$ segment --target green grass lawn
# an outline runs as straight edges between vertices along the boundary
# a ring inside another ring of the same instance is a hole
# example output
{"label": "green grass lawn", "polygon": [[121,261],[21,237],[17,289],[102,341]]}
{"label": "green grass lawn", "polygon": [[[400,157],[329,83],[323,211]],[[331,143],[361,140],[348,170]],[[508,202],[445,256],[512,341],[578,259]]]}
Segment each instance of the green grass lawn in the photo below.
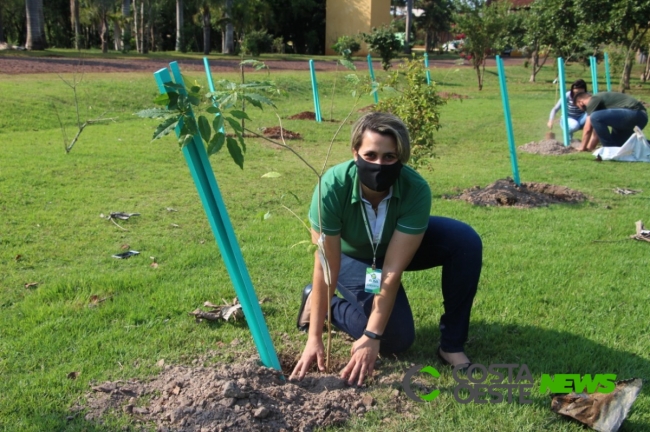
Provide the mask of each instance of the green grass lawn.
{"label": "green grass lawn", "polygon": [[[157,90],[151,74],[86,74],[80,89],[82,120],[104,114],[116,120],[88,127],[70,154],[65,154],[57,111],[71,139],[75,132],[73,95],[56,75],[3,76],[0,85],[3,102],[0,106],[0,211],[0,429],[8,431],[111,431],[128,424],[119,414],[101,424],[87,423],[81,415],[68,422],[69,408],[82,401],[90,382],[147,377],[157,373],[156,361],[187,364],[205,352],[218,350],[215,361],[231,362],[256,351],[245,323],[198,324],[187,314],[208,300],[216,304],[235,295],[185,162],[173,138],[150,142],[156,123],[132,114],[151,105]],[[469,96],[443,106],[432,169],[422,171],[434,194],[432,213],[469,222],[481,235],[484,243],[484,267],[473,311],[467,352],[475,363],[526,363],[537,383],[544,373],[616,373],[619,379],[650,376],[650,293],[648,289],[650,244],[628,240],[640,218],[650,225],[650,176],[648,164],[595,163],[590,153],[555,156],[518,154],[521,180],[553,183],[579,190],[590,196],[586,203],[525,210],[476,207],[441,196],[512,175],[496,71],[488,68],[483,91],[478,92],[472,68],[432,69],[432,79],[440,83],[439,90]],[[210,159],[258,296],[270,298],[262,307],[277,350],[285,358],[299,353],[306,338],[294,328],[301,288],[310,281],[312,262],[305,229],[281,204],[305,216],[316,178],[291,154],[262,141],[249,140],[244,171],[239,169],[224,151]],[[384,361],[387,371],[414,363],[430,364],[443,372],[437,384],[443,394],[431,403],[416,405],[409,417],[394,413],[387,399],[392,389],[378,385],[372,390],[381,408],[349,423],[345,430],[528,431],[580,431],[584,428],[550,413],[550,396],[533,391],[533,404],[460,405],[454,401],[452,374],[435,359],[442,307],[439,269],[405,275],[405,284],[416,318],[417,340],[408,353]],[[529,69],[513,67],[507,70],[516,145],[543,139],[549,111],[557,99],[553,68],[545,67],[535,83],[528,83]],[[304,140],[291,143],[306,159],[321,165],[337,123],[282,120],[285,128],[303,134]],[[270,73],[285,93],[276,101],[282,118],[313,108],[308,73]],[[621,430],[650,431],[650,391],[645,388]],[[334,72],[319,74],[323,116],[329,118]],[[339,81],[333,107],[333,119],[342,120],[353,102]],[[347,126],[336,140],[330,166],[350,158]],[[99,216],[113,211],[137,212],[142,215],[120,223],[126,231]],[[253,128],[277,125],[274,111],[251,112]],[[650,86],[633,81],[632,95],[650,102]],[[112,258],[125,244],[141,254],[126,261]],[[590,76],[587,68],[570,65],[567,81]],[[334,355],[342,361],[350,346],[337,336]],[[612,192],[615,187],[643,190],[639,195],[623,196]],[[271,170],[283,174],[278,178],[261,178]],[[75,381],[66,377],[73,371],[81,373]],[[233,348],[228,345],[235,338],[241,342]],[[358,106],[371,104],[368,96]],[[188,74],[203,82],[205,76]],[[159,267],[150,267],[153,256]]]}

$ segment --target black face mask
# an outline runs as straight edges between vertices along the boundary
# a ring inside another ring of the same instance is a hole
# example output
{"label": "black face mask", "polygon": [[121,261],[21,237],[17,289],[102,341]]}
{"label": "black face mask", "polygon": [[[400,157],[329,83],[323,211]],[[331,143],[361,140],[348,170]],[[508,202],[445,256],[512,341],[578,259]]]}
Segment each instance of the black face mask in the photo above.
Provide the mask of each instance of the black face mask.
{"label": "black face mask", "polygon": [[368,162],[359,155],[355,162],[361,183],[370,189],[377,192],[383,192],[388,190],[395,182],[399,176],[403,166],[400,160],[390,165],[385,165]]}

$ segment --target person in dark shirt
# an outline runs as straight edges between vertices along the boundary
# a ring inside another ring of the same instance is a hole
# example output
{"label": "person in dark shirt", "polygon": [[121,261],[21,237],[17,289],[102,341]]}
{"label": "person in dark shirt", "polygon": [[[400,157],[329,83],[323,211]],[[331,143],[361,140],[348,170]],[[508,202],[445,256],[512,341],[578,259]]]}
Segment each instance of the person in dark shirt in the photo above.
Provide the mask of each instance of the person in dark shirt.
{"label": "person in dark shirt", "polygon": [[580,151],[593,151],[600,140],[603,147],[621,147],[630,137],[634,132],[635,127],[642,129],[647,125],[648,121],[647,111],[641,102],[626,94],[613,92],[605,92],[594,95],[587,93],[580,93],[574,97],[574,104],[588,114],[584,129]]}

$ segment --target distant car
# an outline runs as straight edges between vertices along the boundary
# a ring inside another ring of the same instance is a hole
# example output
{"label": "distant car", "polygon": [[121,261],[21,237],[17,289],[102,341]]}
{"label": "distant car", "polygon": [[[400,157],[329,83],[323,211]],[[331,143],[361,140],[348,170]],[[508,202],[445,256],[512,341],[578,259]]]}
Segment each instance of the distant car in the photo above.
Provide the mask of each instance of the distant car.
{"label": "distant car", "polygon": [[513,48],[509,46],[508,46],[504,48],[501,53],[501,56],[510,56],[513,50]]}
{"label": "distant car", "polygon": [[464,41],[460,40],[456,40],[452,41],[449,41],[442,45],[442,50],[446,52],[456,52],[460,50],[462,46]]}

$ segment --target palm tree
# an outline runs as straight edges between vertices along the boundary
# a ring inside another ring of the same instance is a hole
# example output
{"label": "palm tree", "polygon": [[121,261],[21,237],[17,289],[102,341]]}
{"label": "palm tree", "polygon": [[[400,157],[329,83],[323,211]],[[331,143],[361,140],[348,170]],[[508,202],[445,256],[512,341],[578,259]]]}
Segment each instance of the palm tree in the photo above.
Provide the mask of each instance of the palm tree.
{"label": "palm tree", "polygon": [[31,50],[44,50],[46,46],[43,11],[43,0],[26,0],[27,34],[26,45],[26,49]]}

